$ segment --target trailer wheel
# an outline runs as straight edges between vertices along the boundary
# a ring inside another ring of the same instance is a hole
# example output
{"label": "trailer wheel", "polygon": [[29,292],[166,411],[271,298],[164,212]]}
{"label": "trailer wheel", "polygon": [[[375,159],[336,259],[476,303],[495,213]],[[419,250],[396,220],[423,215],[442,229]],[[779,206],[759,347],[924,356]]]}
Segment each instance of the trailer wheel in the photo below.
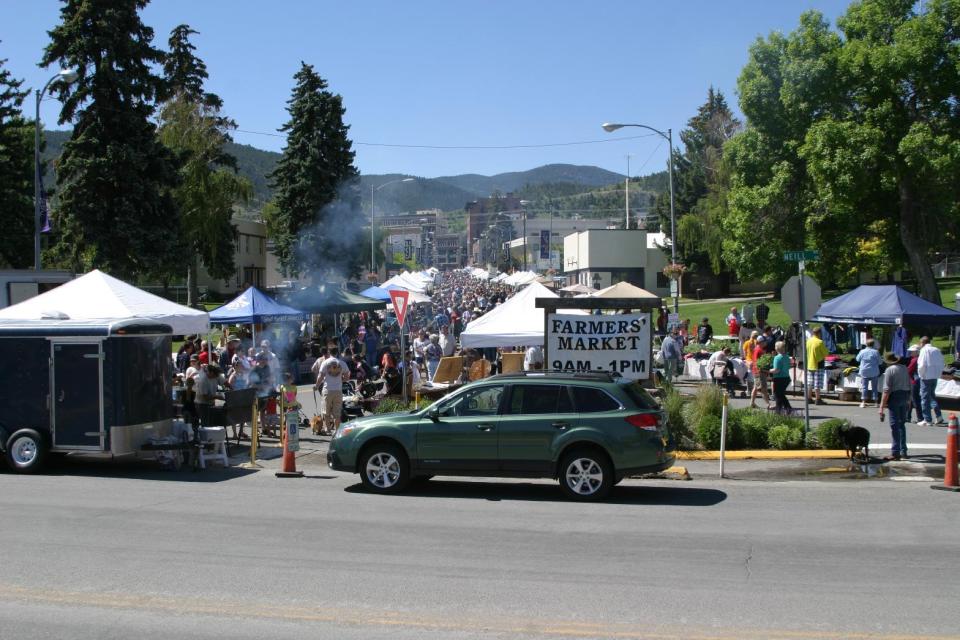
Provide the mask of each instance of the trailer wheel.
{"label": "trailer wheel", "polygon": [[7,439],[5,456],[8,464],[12,470],[21,473],[33,473],[41,468],[47,456],[48,451],[45,441],[37,431],[30,429],[23,429],[14,433]]}

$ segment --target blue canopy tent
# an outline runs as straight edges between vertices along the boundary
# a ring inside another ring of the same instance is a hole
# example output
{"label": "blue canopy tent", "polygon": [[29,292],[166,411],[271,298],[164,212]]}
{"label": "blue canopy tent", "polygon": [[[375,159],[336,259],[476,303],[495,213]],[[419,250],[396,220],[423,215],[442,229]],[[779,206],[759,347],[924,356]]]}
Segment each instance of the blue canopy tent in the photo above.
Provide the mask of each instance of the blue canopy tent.
{"label": "blue canopy tent", "polygon": [[[304,312],[279,303],[255,287],[251,286],[234,299],[209,313],[210,323],[223,325],[234,324],[249,324],[253,325],[274,322],[296,318],[305,316]],[[256,346],[256,334],[252,333],[253,342]]]}
{"label": "blue canopy tent", "polygon": [[377,300],[390,302],[390,297],[389,290],[387,289],[376,286],[372,286],[360,292],[360,295],[366,297]]}
{"label": "blue canopy tent", "polygon": [[896,285],[862,285],[851,291],[824,303],[810,320],[818,322],[876,325],[935,325],[960,326],[960,313],[930,302],[911,293]]}

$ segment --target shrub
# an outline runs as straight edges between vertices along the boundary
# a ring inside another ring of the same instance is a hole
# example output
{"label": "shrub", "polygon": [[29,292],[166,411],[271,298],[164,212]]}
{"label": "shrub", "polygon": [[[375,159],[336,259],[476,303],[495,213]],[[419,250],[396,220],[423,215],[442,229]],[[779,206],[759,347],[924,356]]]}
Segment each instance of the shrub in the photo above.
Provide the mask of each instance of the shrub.
{"label": "shrub", "polygon": [[849,421],[844,419],[834,418],[822,422],[816,429],[816,439],[821,447],[827,449],[844,449],[844,444],[841,438],[841,431],[852,425]]}
{"label": "shrub", "polygon": [[743,417],[741,424],[742,436],[744,441],[745,447],[749,449],[766,449],[769,445],[768,432],[772,422],[767,412],[756,410],[750,410],[748,414]]}
{"label": "shrub", "polygon": [[721,389],[717,386],[713,385],[701,385],[683,409],[686,424],[694,426],[699,424],[702,417],[710,415],[720,418],[722,410],[723,396]]}
{"label": "shrub", "polygon": [[754,410],[747,408],[729,409],[726,443],[727,450],[742,449],[745,447],[745,434],[744,425]]}
{"label": "shrub", "polygon": [[696,424],[696,439],[698,443],[708,450],[715,450],[720,448],[721,425],[721,418],[713,415],[704,415]]}
{"label": "shrub", "polygon": [[772,448],[781,450],[796,449],[800,448],[803,438],[803,429],[785,424],[779,424],[772,427],[768,432],[768,440]]}
{"label": "shrub", "polygon": [[693,436],[690,426],[686,421],[684,417],[684,408],[687,403],[685,398],[677,391],[673,387],[665,388],[662,400],[662,406],[665,413],[669,427],[678,445],[683,445],[684,441],[689,442],[693,440]]}
{"label": "shrub", "polygon": [[376,414],[399,412],[408,412],[416,408],[413,402],[404,403],[401,398],[385,397],[377,404],[373,411]]}

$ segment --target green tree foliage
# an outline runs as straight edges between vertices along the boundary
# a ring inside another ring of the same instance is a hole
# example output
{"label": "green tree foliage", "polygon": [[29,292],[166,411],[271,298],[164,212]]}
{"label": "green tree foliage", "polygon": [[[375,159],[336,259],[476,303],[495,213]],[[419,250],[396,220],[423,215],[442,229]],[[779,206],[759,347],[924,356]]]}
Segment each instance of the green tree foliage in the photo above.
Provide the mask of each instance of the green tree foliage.
{"label": "green tree foliage", "polygon": [[8,69],[4,68],[6,60],[0,58],[0,212],[3,212],[4,232],[0,241],[0,265],[7,267],[25,268],[32,264],[34,228],[33,205],[33,184],[34,176],[33,159],[34,123],[23,118],[20,110],[28,91],[21,90],[22,80],[13,79]]}
{"label": "green tree foliage", "polygon": [[185,256],[189,265],[190,303],[196,303],[197,261],[201,262],[211,276],[217,279],[227,279],[234,271],[234,247],[236,232],[231,220],[235,203],[244,202],[252,191],[251,183],[231,169],[218,166],[218,160],[222,157],[226,134],[214,109],[192,100],[185,94],[177,94],[161,109],[159,134],[161,140],[180,160],[180,181],[173,191],[174,199],[179,210],[181,226],[181,237],[187,248]]}
{"label": "green tree foliage", "polygon": [[[685,151],[674,150],[675,209],[677,229],[677,252],[682,262],[691,267],[708,266],[718,275],[726,266],[723,260],[721,220],[726,214],[726,195],[729,172],[723,162],[723,146],[740,128],[740,123],[733,115],[722,93],[710,86],[706,100],[679,135]],[[657,214],[669,220],[669,192],[660,195],[656,205]]]}
{"label": "green tree foliage", "polygon": [[724,220],[726,254],[742,277],[781,277],[789,267],[779,257],[783,249],[819,248],[822,258],[814,267],[825,280],[837,279],[859,269],[858,250],[870,250],[886,259],[869,265],[895,267],[907,262],[918,280],[922,296],[937,303],[941,299],[929,265],[930,252],[954,244],[960,220],[960,79],[960,0],[930,0],[918,15],[911,0],[862,0],[851,4],[834,33],[819,12],[804,13],[799,28],[788,36],[774,34],[755,43],[737,84],[748,128],[724,148],[731,165],[730,215]]}
{"label": "green tree foliage", "polygon": [[280,129],[288,135],[282,157],[270,177],[275,191],[274,207],[265,212],[269,235],[273,238],[277,257],[285,274],[295,276],[302,273],[354,275],[360,271],[364,255],[362,247],[363,237],[357,170],[353,163],[354,153],[343,118],[345,112],[341,96],[329,92],[327,83],[305,62],[294,76],[296,83],[287,107],[291,119]]}
{"label": "green tree foliage", "polygon": [[234,247],[236,232],[231,220],[235,203],[246,202],[252,192],[251,182],[236,174],[236,159],[224,152],[225,145],[230,142],[229,130],[236,125],[220,113],[222,102],[218,96],[203,91],[203,82],[207,76],[205,63],[194,55],[195,48],[189,41],[189,35],[196,33],[186,25],[180,25],[172,31],[169,42],[171,49],[165,64],[165,88],[168,98],[161,110],[159,136],[164,145],[174,153],[180,163],[180,182],[174,190],[174,198],[180,214],[182,240],[187,247],[188,279],[188,304],[198,303],[197,276],[198,261],[202,263],[210,275],[217,279],[227,279],[234,271]]}
{"label": "green tree foliage", "polygon": [[60,264],[81,272],[96,266],[118,277],[131,279],[140,274],[162,274],[170,263],[183,259],[179,235],[180,225],[170,189],[177,181],[176,163],[170,152],[158,141],[153,121],[154,100],[163,83],[150,67],[163,61],[163,53],[151,45],[153,31],[142,23],[138,12],[147,4],[146,0],[65,0],[61,13],[61,23],[52,30],[41,64],[77,69],[79,77],[76,83],[56,88],[63,105],[59,122],[74,122],[72,137],[66,144],[58,166],[59,193],[57,219],[59,235],[52,252]]}

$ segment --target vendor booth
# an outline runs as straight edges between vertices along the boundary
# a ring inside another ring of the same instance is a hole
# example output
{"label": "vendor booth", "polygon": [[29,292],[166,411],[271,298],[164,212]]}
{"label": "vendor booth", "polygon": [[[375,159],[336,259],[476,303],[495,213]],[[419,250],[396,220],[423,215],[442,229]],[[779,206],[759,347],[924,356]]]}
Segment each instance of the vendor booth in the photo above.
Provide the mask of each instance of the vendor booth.
{"label": "vendor booth", "polygon": [[460,336],[461,345],[464,349],[473,348],[506,347],[542,345],[544,341],[544,310],[536,306],[536,298],[558,298],[557,294],[537,283],[532,283],[502,304],[468,324]]}
{"label": "vendor booth", "polygon": [[308,313],[317,314],[356,313],[363,311],[372,311],[386,308],[387,302],[380,300],[376,300],[349,292],[332,283],[326,283],[321,285],[314,285],[291,292],[287,296],[286,302],[293,307]]}
{"label": "vendor booth", "polygon": [[149,293],[98,270],[94,270],[52,290],[0,311],[0,319],[31,320],[54,317],[78,320],[102,320],[141,319],[169,325],[174,335],[202,334],[209,329],[208,314],[203,311],[177,304],[166,299]]}
{"label": "vendor booth", "polygon": [[[960,312],[948,309],[919,297],[896,285],[862,285],[851,291],[824,303],[810,320],[823,323],[839,323],[880,326],[960,326]],[[938,397],[960,398],[960,386],[954,378],[941,378],[938,382],[936,393]],[[844,389],[855,390],[860,388],[859,376],[854,371],[841,379],[840,383]]]}
{"label": "vendor booth", "polygon": [[0,370],[0,383],[5,391],[0,396],[0,447],[9,465],[16,471],[31,472],[39,468],[48,452],[85,452],[116,456],[136,454],[150,439],[169,437],[173,430],[171,329],[169,325],[140,319],[112,320],[8,320],[0,320],[0,355],[6,363],[16,363]]}
{"label": "vendor booth", "polygon": [[[282,304],[267,295],[255,287],[249,288],[229,302],[210,312],[209,316],[211,324],[228,325],[257,325],[298,319],[304,316],[304,312]],[[255,328],[252,334],[252,341],[254,345],[258,344],[256,338]]]}

